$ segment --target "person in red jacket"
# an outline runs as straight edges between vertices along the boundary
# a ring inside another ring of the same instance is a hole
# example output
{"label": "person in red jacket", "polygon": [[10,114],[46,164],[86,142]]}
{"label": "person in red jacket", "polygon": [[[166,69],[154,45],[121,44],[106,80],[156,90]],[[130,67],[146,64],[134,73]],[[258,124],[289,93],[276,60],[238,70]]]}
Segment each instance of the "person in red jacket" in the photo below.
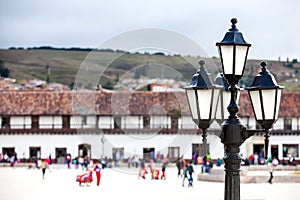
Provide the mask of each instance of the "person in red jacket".
{"label": "person in red jacket", "polygon": [[97,182],[97,186],[101,185],[100,184],[101,174],[101,168],[97,165],[99,164],[96,164],[94,170],[96,173]]}

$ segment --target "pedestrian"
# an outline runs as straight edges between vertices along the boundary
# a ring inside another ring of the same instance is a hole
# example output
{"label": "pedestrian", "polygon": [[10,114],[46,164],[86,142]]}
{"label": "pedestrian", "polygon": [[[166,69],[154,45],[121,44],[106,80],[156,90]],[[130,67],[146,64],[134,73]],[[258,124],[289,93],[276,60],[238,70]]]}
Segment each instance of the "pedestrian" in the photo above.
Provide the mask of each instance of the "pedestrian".
{"label": "pedestrian", "polygon": [[43,159],[40,167],[42,170],[42,174],[44,180],[46,170],[48,166],[47,161],[46,163],[45,159]]}
{"label": "pedestrian", "polygon": [[176,166],[178,170],[177,176],[180,177],[178,176],[182,177],[181,172],[182,167],[182,163],[181,158],[178,158],[177,163],[176,161]]}
{"label": "pedestrian", "polygon": [[71,154],[67,154],[66,158],[67,166],[68,169],[71,169],[71,163],[72,161]]}
{"label": "pedestrian", "polygon": [[188,174],[187,176],[188,170],[188,166],[185,166],[184,170],[183,168],[183,181],[182,186],[184,187],[185,178],[186,179],[188,179]]}
{"label": "pedestrian", "polygon": [[145,174],[147,174],[146,168],[145,167],[145,163],[143,159],[142,160],[141,158],[140,163],[139,178],[142,177],[143,179],[147,178],[145,176]]}
{"label": "pedestrian", "polygon": [[132,161],[132,159],[129,155],[128,160],[128,168],[130,168]]}
{"label": "pedestrian", "polygon": [[47,167],[49,171],[50,172],[51,172],[50,165],[51,165],[51,161],[50,161],[49,157],[45,159],[46,164],[47,162]]}
{"label": "pedestrian", "polygon": [[269,169],[270,177],[268,181],[271,185],[272,183],[273,175],[273,171],[274,169],[272,163],[269,163]]}
{"label": "pedestrian", "polygon": [[188,166],[189,180],[189,185],[187,186],[192,187],[193,185],[193,179],[192,175],[194,172],[192,164],[192,161],[191,161]]}
{"label": "pedestrian", "polygon": [[89,171],[90,157],[88,156],[86,156],[84,160],[84,164],[86,171]]}
{"label": "pedestrian", "polygon": [[101,169],[98,164],[96,164],[94,170],[96,173],[97,182],[97,186],[101,185],[100,184],[101,174]]}
{"label": "pedestrian", "polygon": [[161,179],[162,179],[166,180],[165,173],[166,167],[166,163],[163,163],[162,168],[162,172]]}
{"label": "pedestrian", "polygon": [[259,157],[259,156],[257,152],[255,152],[254,157],[254,165],[258,165]]}

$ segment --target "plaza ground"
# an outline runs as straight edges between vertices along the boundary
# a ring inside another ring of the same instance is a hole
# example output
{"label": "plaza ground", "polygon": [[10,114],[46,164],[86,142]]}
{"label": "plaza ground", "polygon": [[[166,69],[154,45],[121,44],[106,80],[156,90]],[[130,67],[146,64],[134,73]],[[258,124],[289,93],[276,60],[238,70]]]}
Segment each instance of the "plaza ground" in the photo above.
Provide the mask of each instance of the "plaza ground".
{"label": "plaza ground", "polygon": [[[177,169],[174,167],[168,167],[166,171],[167,180],[151,180],[149,173],[145,180],[137,178],[138,169],[122,167],[102,170],[102,175],[100,187],[96,187],[95,173],[93,173],[94,179],[90,186],[80,186],[75,180],[77,175],[85,173],[80,169],[67,169],[66,166],[58,166],[52,165],[52,172],[46,171],[46,175],[44,181],[42,178],[42,171],[37,169],[30,169],[23,167],[9,168],[11,167],[0,167],[0,200],[59,200],[63,199],[80,200],[105,199],[118,200],[122,199],[127,200],[178,200],[220,200],[224,199],[224,183],[216,182],[196,181],[196,174],[200,173],[200,168],[195,167],[194,186],[189,188],[186,181],[185,187],[182,187],[182,179],[177,177]],[[283,199],[296,200],[300,199],[300,195],[299,191],[300,183],[276,183],[272,184],[264,183],[258,183],[254,184],[250,183],[245,184],[241,183],[241,199],[248,200],[279,200]],[[156,166],[160,169],[160,164]]]}

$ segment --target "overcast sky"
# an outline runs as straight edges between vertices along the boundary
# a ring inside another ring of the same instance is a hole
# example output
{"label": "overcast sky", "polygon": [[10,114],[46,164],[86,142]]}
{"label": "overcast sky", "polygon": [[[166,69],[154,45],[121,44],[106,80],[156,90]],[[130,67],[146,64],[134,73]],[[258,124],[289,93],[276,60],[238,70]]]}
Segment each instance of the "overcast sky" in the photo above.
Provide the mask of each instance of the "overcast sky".
{"label": "overcast sky", "polygon": [[230,27],[230,19],[235,16],[238,20],[237,26],[243,34],[246,41],[252,44],[248,58],[277,60],[280,55],[282,60],[297,58],[300,62],[300,0],[294,0],[180,0],[126,0],[31,0],[0,0],[0,48],[44,46],[48,45],[56,47],[97,47],[102,43],[116,36],[125,32],[143,28],[157,28],[175,31],[193,40],[205,50],[209,56],[217,56],[217,51],[215,43],[221,41],[225,33]]}

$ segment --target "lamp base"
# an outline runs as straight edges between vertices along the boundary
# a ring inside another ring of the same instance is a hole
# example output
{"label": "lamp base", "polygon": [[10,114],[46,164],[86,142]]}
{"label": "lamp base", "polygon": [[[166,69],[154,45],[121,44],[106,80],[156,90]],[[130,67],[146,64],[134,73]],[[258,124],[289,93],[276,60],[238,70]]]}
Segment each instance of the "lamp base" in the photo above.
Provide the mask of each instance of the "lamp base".
{"label": "lamp base", "polygon": [[241,163],[240,150],[240,145],[244,142],[245,138],[246,127],[242,123],[238,118],[229,118],[222,124],[222,128],[221,141],[224,145],[225,149],[224,159],[225,165],[225,200],[240,200],[240,167]]}

